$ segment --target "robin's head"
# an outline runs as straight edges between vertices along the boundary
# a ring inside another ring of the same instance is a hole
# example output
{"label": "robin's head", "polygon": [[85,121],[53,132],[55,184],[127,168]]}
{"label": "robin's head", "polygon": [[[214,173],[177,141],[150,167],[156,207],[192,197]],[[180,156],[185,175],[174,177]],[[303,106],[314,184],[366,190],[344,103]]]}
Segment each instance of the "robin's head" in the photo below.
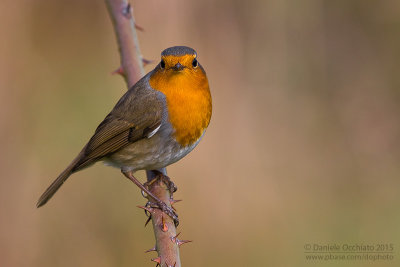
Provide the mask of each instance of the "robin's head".
{"label": "robin's head", "polygon": [[199,71],[204,72],[204,71],[199,64],[197,60],[197,54],[195,50],[191,48],[184,46],[175,46],[165,49],[161,54],[161,61],[157,67],[158,71],[162,72],[166,74],[191,73]]}

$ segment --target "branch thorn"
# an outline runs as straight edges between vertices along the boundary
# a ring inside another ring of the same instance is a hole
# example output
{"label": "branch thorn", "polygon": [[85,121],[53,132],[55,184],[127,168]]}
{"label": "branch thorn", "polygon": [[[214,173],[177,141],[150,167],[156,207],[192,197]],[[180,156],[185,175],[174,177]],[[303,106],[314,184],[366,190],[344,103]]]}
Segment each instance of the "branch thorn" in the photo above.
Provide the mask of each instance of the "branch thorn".
{"label": "branch thorn", "polygon": [[161,263],[161,257],[158,257],[150,260],[157,263],[157,265],[158,267]]}
{"label": "branch thorn", "polygon": [[135,23],[134,27],[135,25],[135,29],[137,29],[139,31],[144,32],[144,28]]}
{"label": "branch thorn", "polygon": [[168,227],[166,223],[165,222],[163,215],[162,216],[162,228],[161,228],[163,232],[167,232],[168,231]]}
{"label": "branch thorn", "polygon": [[119,68],[112,72],[110,73],[113,75],[118,74],[124,77],[125,77],[125,73],[122,66],[119,67]]}
{"label": "branch thorn", "polygon": [[154,251],[156,251],[156,245],[154,245],[154,247],[150,249],[149,249],[146,251],[144,252],[146,253]]}
{"label": "branch thorn", "polygon": [[155,211],[153,209],[145,206],[136,206],[139,208],[144,209],[144,210],[150,212],[148,213],[152,213]]}
{"label": "branch thorn", "polygon": [[171,199],[170,202],[171,205],[175,204],[175,203],[183,201],[181,199],[179,200],[175,200]]}
{"label": "branch thorn", "polygon": [[181,240],[177,239],[177,242],[176,242],[179,247],[184,244],[189,243],[194,241],[190,240]]}
{"label": "branch thorn", "polygon": [[143,58],[142,59],[143,65],[146,66],[146,65],[154,63],[154,60],[150,60]]}
{"label": "branch thorn", "polygon": [[171,236],[171,241],[175,243],[180,247],[182,245],[186,243],[193,242],[190,240],[180,240],[177,238],[180,234],[179,232],[176,236],[172,237]]}
{"label": "branch thorn", "polygon": [[179,233],[172,237],[171,238],[171,239],[174,243],[177,238],[181,233],[180,231]]}

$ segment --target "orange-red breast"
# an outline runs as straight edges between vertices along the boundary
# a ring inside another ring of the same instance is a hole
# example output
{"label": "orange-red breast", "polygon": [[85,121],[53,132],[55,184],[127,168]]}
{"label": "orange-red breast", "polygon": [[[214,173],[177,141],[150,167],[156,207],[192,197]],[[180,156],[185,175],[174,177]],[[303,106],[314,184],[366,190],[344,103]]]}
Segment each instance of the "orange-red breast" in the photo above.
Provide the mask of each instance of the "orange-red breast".
{"label": "orange-red breast", "polygon": [[164,50],[161,54],[161,60],[159,64],[125,93],[112,110],[100,124],[91,138],[79,154],[72,162],[58,177],[41,196],[37,204],[38,207],[44,205],[54,194],[71,174],[89,166],[98,161],[104,161],[110,165],[120,168],[125,175],[131,179],[136,170],[150,170],[162,168],[179,160],[189,153],[199,142],[209,124],[212,111],[212,103],[207,76],[202,66],[198,63],[196,51],[191,48],[183,46],[176,46]]}

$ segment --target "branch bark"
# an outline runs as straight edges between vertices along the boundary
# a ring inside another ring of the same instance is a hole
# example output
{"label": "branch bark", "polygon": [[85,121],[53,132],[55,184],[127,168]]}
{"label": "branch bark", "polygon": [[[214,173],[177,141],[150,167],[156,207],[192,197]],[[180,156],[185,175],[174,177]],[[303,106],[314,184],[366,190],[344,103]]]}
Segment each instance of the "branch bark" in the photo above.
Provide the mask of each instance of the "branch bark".
{"label": "branch bark", "polygon": [[[135,27],[135,22],[131,5],[125,0],[105,0],[114,28],[119,49],[121,61],[121,66],[117,72],[123,75],[127,84],[128,88],[132,87],[144,74],[143,62]],[[176,232],[176,228],[172,219],[168,216],[158,209],[150,209],[152,223],[156,241],[155,249],[158,253],[158,257],[151,260],[162,266],[173,266],[180,267],[181,265],[179,254],[179,246],[186,241],[177,240]],[[149,183],[149,190],[162,201],[171,207],[171,197],[166,185],[161,179],[154,179],[158,176],[152,171],[147,171],[147,179]],[[157,170],[166,176],[166,168]]]}
{"label": "branch bark", "polygon": [[129,88],[133,86],[145,73],[144,72],[143,63],[138,40],[135,28],[135,23],[131,6],[126,0],[106,0],[106,4],[113,24],[120,53],[121,65],[120,73],[123,74]]}

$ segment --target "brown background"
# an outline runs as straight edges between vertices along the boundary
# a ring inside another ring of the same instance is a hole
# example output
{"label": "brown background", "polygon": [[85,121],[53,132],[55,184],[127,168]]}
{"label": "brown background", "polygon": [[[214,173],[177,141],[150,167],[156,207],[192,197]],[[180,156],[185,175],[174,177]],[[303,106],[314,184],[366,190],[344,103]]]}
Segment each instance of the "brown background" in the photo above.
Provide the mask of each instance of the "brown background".
{"label": "brown background", "polygon": [[[304,256],[304,244],[353,243],[394,243],[396,252],[394,262],[368,262],[369,266],[393,266],[399,264],[400,229],[400,127],[399,118],[400,104],[400,1],[294,1],[266,0],[236,1],[137,0],[132,2],[137,22],[146,29],[139,36],[143,56],[158,61],[161,50],[174,45],[187,45],[195,48],[210,80],[214,107],[212,122],[203,140],[194,152],[167,170],[179,188],[176,197],[185,201],[176,205],[180,214],[182,238],[195,241],[181,248],[184,266],[365,266],[366,262],[308,262]],[[146,216],[135,206],[145,203],[139,191],[116,170],[100,164],[74,175],[48,205],[37,211],[35,204],[39,195],[80,150],[100,122],[126,90],[123,79],[109,74],[119,65],[119,57],[112,27],[103,1],[5,0],[0,3],[0,266],[153,266],[144,251],[154,245],[151,228],[143,228]],[[144,181],[143,171],[137,174]],[[148,72],[155,64],[146,67]]]}

